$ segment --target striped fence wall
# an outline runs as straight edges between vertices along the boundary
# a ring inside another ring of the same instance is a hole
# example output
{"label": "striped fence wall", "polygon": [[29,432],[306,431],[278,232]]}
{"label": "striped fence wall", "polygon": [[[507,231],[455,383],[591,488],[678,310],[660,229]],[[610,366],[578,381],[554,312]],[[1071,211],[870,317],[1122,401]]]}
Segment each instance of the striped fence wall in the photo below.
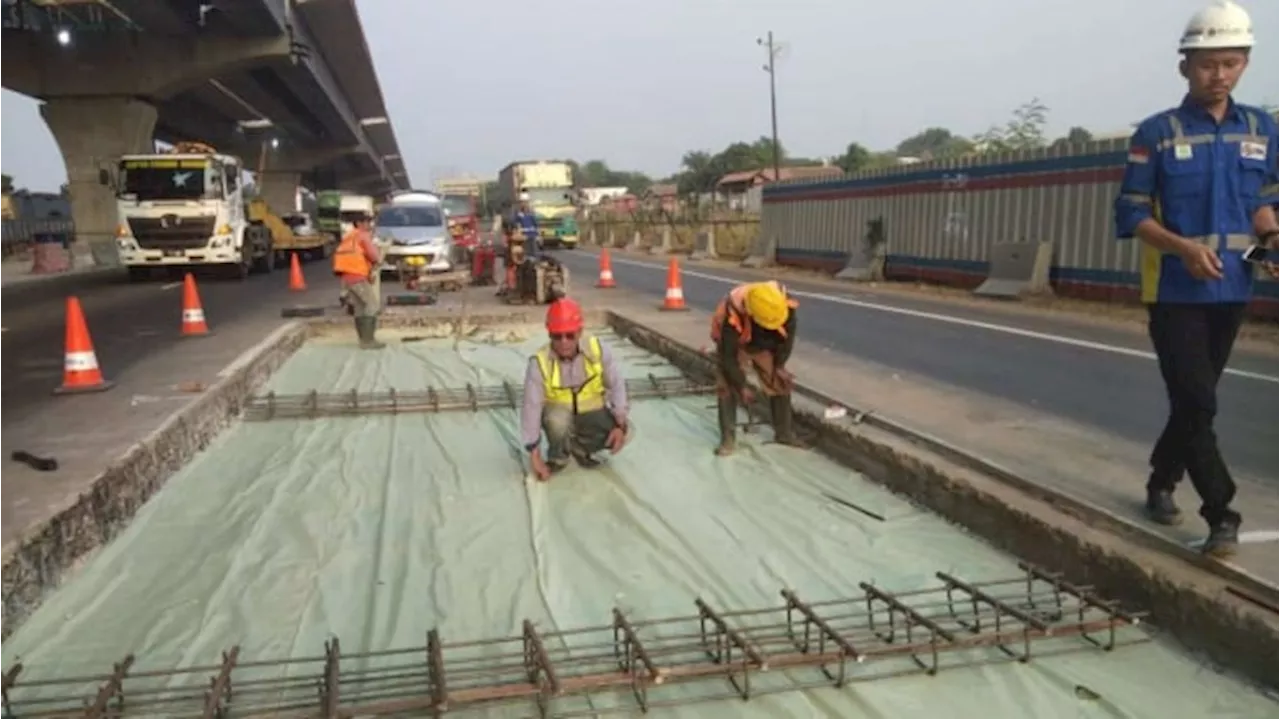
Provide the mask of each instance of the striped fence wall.
{"label": "striped fence wall", "polygon": [[59,242],[68,235],[74,233],[74,224],[69,220],[0,220],[0,252],[14,252],[30,243],[35,242],[37,237],[58,238]]}
{"label": "striped fence wall", "polygon": [[[834,271],[844,266],[852,249],[864,247],[868,221],[882,216],[887,240],[886,275],[892,279],[916,279],[975,288],[986,277],[990,249],[994,242],[1053,241],[1055,258],[1050,278],[1057,294],[1089,299],[1138,301],[1139,293],[1139,242],[1115,240],[1111,213],[1127,157],[1127,140],[1119,139],[1036,151],[994,154],[883,169],[819,181],[787,180],[764,188],[761,236],[775,240],[777,263]],[[1264,281],[1255,286],[1255,312],[1275,317],[1277,290],[1275,281]]]}

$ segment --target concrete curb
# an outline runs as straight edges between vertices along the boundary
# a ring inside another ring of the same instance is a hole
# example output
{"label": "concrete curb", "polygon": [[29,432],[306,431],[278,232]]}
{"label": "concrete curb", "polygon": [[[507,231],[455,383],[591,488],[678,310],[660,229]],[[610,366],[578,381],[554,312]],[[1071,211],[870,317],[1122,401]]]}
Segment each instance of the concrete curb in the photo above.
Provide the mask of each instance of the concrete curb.
{"label": "concrete curb", "polygon": [[[1071,581],[1095,586],[1101,594],[1151,611],[1150,620],[1189,649],[1205,652],[1212,660],[1272,689],[1277,687],[1279,630],[1276,611],[1247,599],[1253,589],[1110,530],[1111,521],[1098,510],[1074,508],[1068,513],[1062,506],[991,475],[960,464],[888,430],[854,422],[833,423],[823,419],[820,405],[796,398],[796,421],[817,436],[817,449],[838,462],[983,538],[1000,550],[1065,575]],[[711,361],[702,353],[612,311],[608,321],[618,335],[662,356],[696,379],[711,378]],[[797,387],[797,392],[821,397],[817,391]]]}
{"label": "concrete curb", "polygon": [[2,575],[4,620],[0,636],[5,639],[24,622],[58,586],[66,574],[82,557],[110,541],[127,526],[139,508],[197,453],[206,447],[240,412],[246,399],[300,347],[309,334],[306,325],[294,322],[280,327],[250,352],[250,356],[233,362],[229,370],[202,394],[166,420],[159,428],[130,448],[93,480],[92,488],[32,532],[4,546]]}

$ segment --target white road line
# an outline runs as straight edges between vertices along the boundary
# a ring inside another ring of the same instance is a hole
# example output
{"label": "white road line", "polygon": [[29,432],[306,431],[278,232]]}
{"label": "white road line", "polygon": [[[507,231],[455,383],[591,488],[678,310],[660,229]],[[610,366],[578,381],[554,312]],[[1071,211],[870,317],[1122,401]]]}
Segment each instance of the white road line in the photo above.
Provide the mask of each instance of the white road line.
{"label": "white road line", "polygon": [[[921,311],[830,295],[794,290],[790,292],[797,297],[816,300],[964,326],[1087,349],[1155,361],[1155,354],[1139,350],[1069,337],[937,313]],[[1280,383],[1280,377],[1243,370],[1228,368],[1223,373],[1243,378],[1273,383]],[[682,275],[728,284],[739,284],[742,280],[681,268]],[[624,258],[614,258],[613,263],[645,268],[664,273],[668,267]]]}
{"label": "white road line", "polygon": [[159,289],[162,291],[173,289],[183,285],[183,282],[179,281],[180,282],[173,282],[164,284],[159,286]]}

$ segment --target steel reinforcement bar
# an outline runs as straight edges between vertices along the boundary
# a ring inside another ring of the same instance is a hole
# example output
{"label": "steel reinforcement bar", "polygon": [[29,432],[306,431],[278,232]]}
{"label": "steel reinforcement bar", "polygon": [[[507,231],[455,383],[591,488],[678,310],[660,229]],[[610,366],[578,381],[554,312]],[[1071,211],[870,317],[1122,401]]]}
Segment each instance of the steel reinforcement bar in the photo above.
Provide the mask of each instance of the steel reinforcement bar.
{"label": "steel reinforcement bar", "polygon": [[[272,392],[250,399],[245,408],[245,419],[254,421],[378,414],[430,413],[508,408],[517,410],[522,398],[522,388],[509,382],[496,386],[476,386],[469,384],[462,388],[431,388],[408,391],[392,389],[382,392],[361,392],[323,393],[316,391],[298,394],[279,394]],[[658,377],[650,373],[646,378],[627,379],[625,383],[629,399],[670,398],[714,393],[714,385],[696,383],[685,377]]]}
{"label": "steel reinforcement bar", "polygon": [[[132,654],[115,664],[108,675],[52,679],[26,676],[20,663],[3,673],[4,716],[28,719],[60,717],[298,717],[436,716],[503,704],[524,703],[541,717],[591,716],[782,692],[913,674],[932,675],[942,669],[1041,656],[1092,648],[1107,649],[1148,640],[1147,632],[1130,630],[1141,618],[1060,577],[1024,563],[1022,576],[1000,581],[968,582],[939,571],[935,587],[895,594],[863,582],[860,597],[809,602],[784,589],[780,607],[720,612],[699,598],[696,615],[658,620],[630,620],[617,608],[609,625],[544,633],[526,619],[519,637],[448,643],[433,629],[424,645],[407,649],[343,654],[337,638],[327,641],[322,656],[274,661],[241,661],[238,646],[223,654],[220,664],[179,669],[139,670]],[[822,679],[799,670],[821,671]]]}

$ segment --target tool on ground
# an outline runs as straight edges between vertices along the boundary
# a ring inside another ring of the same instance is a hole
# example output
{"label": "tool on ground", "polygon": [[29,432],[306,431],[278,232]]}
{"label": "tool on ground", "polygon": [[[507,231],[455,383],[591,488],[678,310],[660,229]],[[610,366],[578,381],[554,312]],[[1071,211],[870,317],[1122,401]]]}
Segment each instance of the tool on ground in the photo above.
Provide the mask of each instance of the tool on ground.
{"label": "tool on ground", "polygon": [[289,290],[297,292],[306,291],[307,287],[298,256],[296,252],[290,254]]}
{"label": "tool on ground", "polygon": [[599,275],[598,280],[595,286],[598,288],[612,288],[616,287],[611,264],[611,259],[608,248],[602,248],[599,257]]}
{"label": "tool on ground", "polygon": [[666,311],[685,311],[689,309],[685,302],[683,293],[681,276],[678,259],[673,255],[669,262],[667,277],[667,284],[665,297],[660,309]]}
{"label": "tool on ground", "polygon": [[206,336],[210,334],[194,277],[189,271],[184,277],[182,305],[181,336],[190,337]]}
{"label": "tool on ground", "polygon": [[66,303],[66,325],[64,363],[64,376],[62,385],[54,390],[55,394],[67,394],[104,391],[114,386],[114,382],[106,380],[101,372],[80,302],[76,296],[68,296]]}
{"label": "tool on ground", "polygon": [[543,633],[528,619],[517,637],[446,642],[436,628],[427,632],[425,645],[392,650],[343,653],[338,637],[326,642],[323,655],[302,659],[241,661],[238,645],[223,653],[220,662],[200,667],[130,673],[136,658],[129,654],[99,677],[40,677],[39,670],[14,663],[3,675],[4,716],[114,718],[153,716],[343,716],[438,715],[534,703],[539,717],[628,713],[727,699],[745,700],[764,695],[913,675],[935,675],[938,671],[1097,649],[1107,651],[1151,640],[1138,626],[1143,613],[1131,613],[1049,572],[1023,563],[1021,576],[977,584],[938,571],[934,587],[896,593],[862,582],[857,596],[809,603],[790,590],[781,590],[782,604],[763,609],[720,611],[698,598],[695,614],[661,619],[633,619],[615,607],[610,624]]}
{"label": "tool on ground", "polygon": [[23,463],[35,470],[45,472],[58,470],[58,462],[53,458],[46,458],[37,456],[23,450],[16,450],[11,455],[11,460]]}
{"label": "tool on ground", "polygon": [[[433,413],[453,411],[475,411],[504,408],[517,410],[521,407],[522,388],[509,382],[498,386],[478,386],[468,385],[464,388],[428,388],[424,390],[404,391],[393,389],[382,392],[360,392],[320,393],[316,391],[300,394],[279,394],[272,392],[249,399],[245,408],[245,419],[257,421],[282,419],[377,414]],[[684,377],[660,377],[650,374],[646,378],[625,380],[629,400],[654,398],[666,399],[678,397],[714,393],[714,385],[696,383]]]}

